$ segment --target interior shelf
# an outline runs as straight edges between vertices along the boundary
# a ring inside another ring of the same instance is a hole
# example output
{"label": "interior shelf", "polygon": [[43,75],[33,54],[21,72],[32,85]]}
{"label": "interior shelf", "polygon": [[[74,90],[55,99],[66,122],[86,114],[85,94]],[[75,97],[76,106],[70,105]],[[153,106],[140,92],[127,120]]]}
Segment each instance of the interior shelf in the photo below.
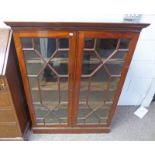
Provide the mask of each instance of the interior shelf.
{"label": "interior shelf", "polygon": [[[47,82],[44,84],[40,84],[40,90],[43,91],[58,91],[58,83],[54,82]],[[108,86],[107,82],[92,82],[90,86],[92,91],[104,91],[106,90]],[[80,91],[88,91],[88,83],[87,81],[85,82],[81,82],[81,87]],[[68,91],[68,83],[60,83],[60,90],[63,91]],[[30,89],[33,91],[37,91],[39,90],[38,86],[35,86]],[[109,89],[107,90],[109,91],[113,91],[116,89],[111,88]]]}
{"label": "interior shelf", "polygon": [[[53,62],[53,66],[55,64],[68,64],[68,58],[53,58],[53,59],[49,61],[52,65]],[[97,58],[91,58],[89,61],[85,60],[84,59],[83,64],[97,64],[101,63],[99,59]],[[25,63],[30,64],[44,64],[44,61],[39,59],[30,59],[25,61],[27,62]],[[116,59],[111,59],[106,62],[106,64],[119,64],[124,62],[124,61],[123,59],[115,58]],[[102,59],[103,63],[106,59]],[[48,61],[48,59],[46,60]]]}

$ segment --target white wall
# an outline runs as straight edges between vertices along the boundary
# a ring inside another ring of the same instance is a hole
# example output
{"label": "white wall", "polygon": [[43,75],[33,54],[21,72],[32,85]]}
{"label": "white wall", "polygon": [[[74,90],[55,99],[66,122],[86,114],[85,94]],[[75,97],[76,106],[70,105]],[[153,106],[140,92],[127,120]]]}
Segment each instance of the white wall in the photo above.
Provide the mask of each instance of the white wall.
{"label": "white wall", "polygon": [[143,22],[151,23],[151,25],[142,31],[136,48],[129,70],[121,96],[119,100],[119,105],[136,105],[143,104],[144,106],[148,106],[151,102],[152,99],[155,92],[155,15],[143,15],[142,19],[140,20]]}

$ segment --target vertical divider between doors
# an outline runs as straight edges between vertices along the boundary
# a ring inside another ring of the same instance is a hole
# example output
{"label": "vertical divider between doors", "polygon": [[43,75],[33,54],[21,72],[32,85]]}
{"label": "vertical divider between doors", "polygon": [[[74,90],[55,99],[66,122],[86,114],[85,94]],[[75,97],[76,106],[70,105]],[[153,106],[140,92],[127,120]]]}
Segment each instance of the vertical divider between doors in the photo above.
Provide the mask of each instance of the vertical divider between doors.
{"label": "vertical divider between doors", "polygon": [[84,44],[84,33],[82,31],[78,31],[77,33],[76,46],[76,57],[75,61],[76,59],[75,68],[75,73],[74,86],[73,101],[74,104],[73,109],[73,126],[77,126],[77,120],[78,112],[78,108],[80,93],[80,81],[81,77],[80,74],[81,76],[82,61],[83,53],[83,49],[82,51]]}
{"label": "vertical divider between doors", "polygon": [[69,92],[68,99],[68,104],[69,102],[68,109],[68,127],[74,126],[73,125],[73,121],[74,105],[74,88],[75,90],[74,84],[75,78],[75,74],[76,68],[75,70],[76,62],[76,47],[77,33],[75,32],[73,32],[73,36],[70,36],[70,47],[69,62],[69,87],[68,94]]}

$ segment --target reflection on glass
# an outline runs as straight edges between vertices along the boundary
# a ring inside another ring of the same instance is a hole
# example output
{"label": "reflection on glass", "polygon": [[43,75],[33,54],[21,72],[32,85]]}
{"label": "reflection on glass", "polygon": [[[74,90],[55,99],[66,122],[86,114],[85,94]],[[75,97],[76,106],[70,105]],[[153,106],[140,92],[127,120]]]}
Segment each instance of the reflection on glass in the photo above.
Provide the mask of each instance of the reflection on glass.
{"label": "reflection on glass", "polygon": [[27,74],[30,86],[30,89],[36,116],[37,124],[41,124],[45,125],[52,124],[67,124],[68,99],[68,74],[69,40],[65,38],[22,38],[23,51],[27,70]]}
{"label": "reflection on glass", "polygon": [[130,40],[128,39],[123,38],[119,39],[114,39],[110,38],[106,39],[86,38],[85,41],[85,45],[83,51],[83,61],[81,75],[80,94],[78,112],[77,122],[82,125],[93,124],[104,124],[107,122],[107,118],[112,104],[114,99],[115,94],[117,90],[117,86],[121,75],[123,63],[128,52],[128,51]]}

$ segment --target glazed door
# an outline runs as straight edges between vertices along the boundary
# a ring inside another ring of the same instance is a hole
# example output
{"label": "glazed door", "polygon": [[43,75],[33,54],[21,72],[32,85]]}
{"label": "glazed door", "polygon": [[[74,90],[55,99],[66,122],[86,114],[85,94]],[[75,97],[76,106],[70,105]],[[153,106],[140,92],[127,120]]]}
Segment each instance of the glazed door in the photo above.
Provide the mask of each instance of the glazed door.
{"label": "glazed door", "polygon": [[75,126],[82,126],[80,127],[89,126],[102,126],[107,125],[111,122],[112,116],[116,107],[123,84],[125,77],[133,51],[132,46],[136,43],[136,38],[134,37],[134,33],[114,32],[89,32],[79,32],[78,49],[76,77],[75,94],[75,107],[76,111],[74,117]]}
{"label": "glazed door", "polygon": [[27,98],[31,116],[33,126],[67,126],[71,126],[72,114],[72,104],[73,78],[74,73],[75,45],[75,32],[51,31],[27,31],[25,32],[15,32],[14,36],[16,44],[17,53],[23,80],[24,82],[24,86]]}
{"label": "glazed door", "polygon": [[111,122],[122,88],[134,50],[138,37],[138,33],[128,32],[129,33],[114,31],[115,32],[109,31],[94,32],[84,31],[79,32],[57,31],[16,31],[14,35],[18,59],[20,66],[23,81],[33,126],[34,127],[66,127],[71,129],[85,127],[101,127],[108,126]]}

